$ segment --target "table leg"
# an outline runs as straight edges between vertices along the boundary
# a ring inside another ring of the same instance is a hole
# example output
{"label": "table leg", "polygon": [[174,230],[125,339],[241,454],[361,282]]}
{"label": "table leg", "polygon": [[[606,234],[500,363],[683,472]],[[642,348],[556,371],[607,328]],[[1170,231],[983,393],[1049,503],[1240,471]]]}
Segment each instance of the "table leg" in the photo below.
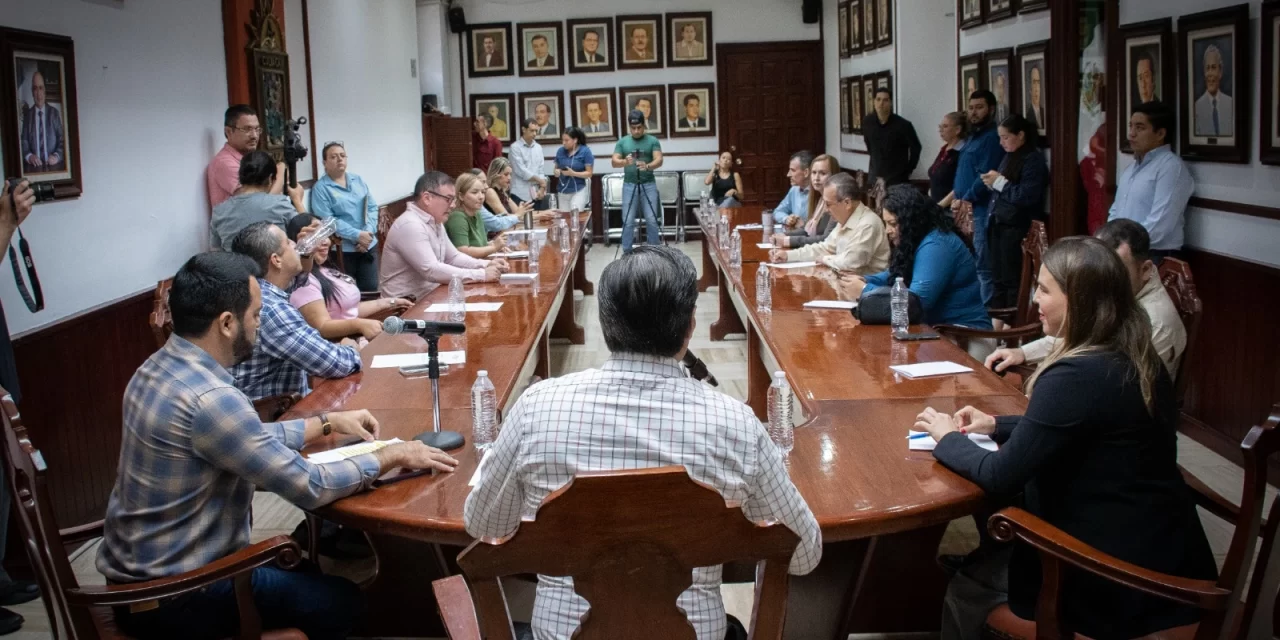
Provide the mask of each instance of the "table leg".
{"label": "table leg", "polygon": [[724,271],[717,270],[718,280],[719,318],[710,327],[710,336],[712,341],[723,341],[727,335],[744,333],[745,329],[733,303],[730,292],[732,285]]}
{"label": "table leg", "polygon": [[[858,576],[856,587],[848,604],[845,625],[837,637],[844,638],[853,633],[875,633],[936,632],[940,629],[941,615],[948,578],[936,562],[938,546],[947,527],[946,523],[872,539]],[[921,615],[932,611],[936,615]]]}
{"label": "table leg", "polygon": [[817,639],[846,640],[848,633],[844,632],[846,607],[855,588],[860,565],[865,558],[869,541],[865,539],[824,544],[821,561],[814,571],[804,576],[792,576],[790,580],[784,636],[785,640],[813,640]]}
{"label": "table leg", "polygon": [[759,419],[765,422],[768,418],[767,401],[771,379],[770,372],[766,369],[762,357],[764,346],[756,329],[753,325],[748,329],[747,354],[747,404],[752,408]]}
{"label": "table leg", "polygon": [[[550,332],[550,338],[568,338],[572,344],[577,345],[585,344],[585,331],[583,327],[577,324],[575,313],[574,295],[575,285],[579,277],[576,268],[566,281],[563,298]],[[585,281],[585,275],[581,276]]]}
{"label": "table leg", "polygon": [[717,280],[717,268],[711,257],[710,250],[710,240],[704,232],[702,242],[702,274],[698,282],[698,291],[703,292],[713,286],[716,286]]}
{"label": "table leg", "polygon": [[368,534],[378,560],[376,576],[364,588],[367,610],[354,631],[355,636],[366,637],[438,638],[447,636],[430,594],[430,581],[456,573],[449,565],[461,550],[457,547],[445,547],[388,535]]}
{"label": "table leg", "polygon": [[544,380],[550,378],[549,346],[548,332],[540,335],[537,340],[537,361],[534,367],[533,375],[537,378]]}
{"label": "table leg", "polygon": [[576,287],[586,295],[594,295],[594,284],[589,281],[587,277],[586,266],[586,254],[590,247],[584,242],[583,246],[579,248],[578,255],[574,266],[573,279]]}

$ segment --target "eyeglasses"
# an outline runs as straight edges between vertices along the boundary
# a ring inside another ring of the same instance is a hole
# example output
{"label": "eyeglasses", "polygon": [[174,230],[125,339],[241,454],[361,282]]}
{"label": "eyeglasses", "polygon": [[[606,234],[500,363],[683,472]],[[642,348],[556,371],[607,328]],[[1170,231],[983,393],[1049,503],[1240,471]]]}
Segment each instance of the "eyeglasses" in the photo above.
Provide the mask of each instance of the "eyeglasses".
{"label": "eyeglasses", "polygon": [[260,125],[255,127],[234,127],[235,131],[247,134],[252,133],[256,133],[260,134],[263,132],[263,128]]}
{"label": "eyeglasses", "polygon": [[453,203],[457,201],[457,197],[456,194],[452,196],[447,196],[428,189],[424,191],[429,194],[445,200],[449,202],[449,203]]}

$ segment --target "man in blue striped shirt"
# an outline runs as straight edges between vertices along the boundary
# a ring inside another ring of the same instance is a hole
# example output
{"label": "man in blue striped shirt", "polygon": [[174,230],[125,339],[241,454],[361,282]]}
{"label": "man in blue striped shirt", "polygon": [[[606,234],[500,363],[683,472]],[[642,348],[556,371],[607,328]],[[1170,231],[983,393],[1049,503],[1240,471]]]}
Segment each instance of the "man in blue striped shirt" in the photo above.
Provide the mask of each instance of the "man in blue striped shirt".
{"label": "man in blue striped shirt", "polygon": [[[234,386],[228,368],[253,354],[262,305],[257,266],[246,256],[223,252],[196,255],[176,274],[169,301],[175,330],[167,343],[138,369],[124,393],[121,455],[106,514],[104,538],[95,563],[110,583],[129,583],[170,577],[199,568],[246,548],[250,541],[250,511],[255,488],[272,491],[304,509],[314,509],[369,487],[379,475],[395,467],[453,470],[456,460],[416,441],[398,444],[329,464],[312,464],[298,452],[307,443],[334,432],[366,441],[376,438],[379,424],[368,411],[350,411],[263,425],[248,398]],[[265,629],[300,628],[311,640],[346,637],[362,607],[360,589],[344,578],[322,575],[312,567],[290,571],[269,565],[253,570],[253,597]],[[229,578],[183,596],[116,608],[116,621],[132,636],[143,638],[216,638],[234,636],[238,627],[235,592]]]}

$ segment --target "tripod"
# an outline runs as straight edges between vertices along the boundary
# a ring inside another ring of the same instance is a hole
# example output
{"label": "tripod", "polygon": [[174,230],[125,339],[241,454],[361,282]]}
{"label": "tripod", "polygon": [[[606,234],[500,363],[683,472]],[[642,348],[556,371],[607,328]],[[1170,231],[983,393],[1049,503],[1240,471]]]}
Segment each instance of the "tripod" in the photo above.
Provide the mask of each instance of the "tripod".
{"label": "tripod", "polygon": [[[624,236],[629,225],[636,224],[636,216],[640,198],[645,197],[646,204],[654,214],[655,221],[658,227],[657,234],[661,243],[666,245],[663,220],[664,212],[661,205],[661,198],[657,195],[656,181],[652,196],[659,198],[657,202],[653,202],[652,198],[646,198],[641,183],[636,183],[634,193],[627,211],[623,211],[623,230]],[[615,259],[617,258],[622,247],[621,241],[615,252]],[[648,221],[645,221],[646,233],[648,229]],[[624,181],[624,194],[626,185]]]}

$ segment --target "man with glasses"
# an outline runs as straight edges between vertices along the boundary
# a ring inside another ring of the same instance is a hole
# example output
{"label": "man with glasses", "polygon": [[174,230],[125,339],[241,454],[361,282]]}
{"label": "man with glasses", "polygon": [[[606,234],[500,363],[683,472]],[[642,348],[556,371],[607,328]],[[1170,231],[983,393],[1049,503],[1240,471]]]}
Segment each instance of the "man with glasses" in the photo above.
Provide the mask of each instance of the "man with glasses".
{"label": "man with glasses", "polygon": [[[230,107],[226,110],[224,118],[224,134],[226,138],[226,144],[214,157],[207,167],[207,189],[210,206],[210,210],[230,197],[240,186],[238,175],[241,160],[245,154],[257,148],[262,131],[257,114],[249,105],[238,104]],[[283,193],[285,170],[283,163],[279,163],[276,177],[270,189],[270,193],[278,195]]]}
{"label": "man with glasses", "polygon": [[484,260],[470,257],[458,251],[446,235],[443,224],[456,205],[456,191],[452,178],[440,171],[431,171],[420,177],[413,188],[414,200],[407,205],[407,210],[391,225],[386,237],[380,269],[380,290],[384,296],[420,299],[442,284],[448,284],[453,276],[461,276],[464,282],[492,282],[510,269],[505,259]]}
{"label": "man with glasses", "polygon": [[873,211],[861,203],[862,191],[848,173],[838,173],[828,178],[823,191],[823,203],[838,225],[822,242],[791,250],[776,248],[770,251],[770,262],[778,263],[806,261],[817,261],[839,272],[866,275],[881,272],[889,266],[890,248],[883,221]]}

